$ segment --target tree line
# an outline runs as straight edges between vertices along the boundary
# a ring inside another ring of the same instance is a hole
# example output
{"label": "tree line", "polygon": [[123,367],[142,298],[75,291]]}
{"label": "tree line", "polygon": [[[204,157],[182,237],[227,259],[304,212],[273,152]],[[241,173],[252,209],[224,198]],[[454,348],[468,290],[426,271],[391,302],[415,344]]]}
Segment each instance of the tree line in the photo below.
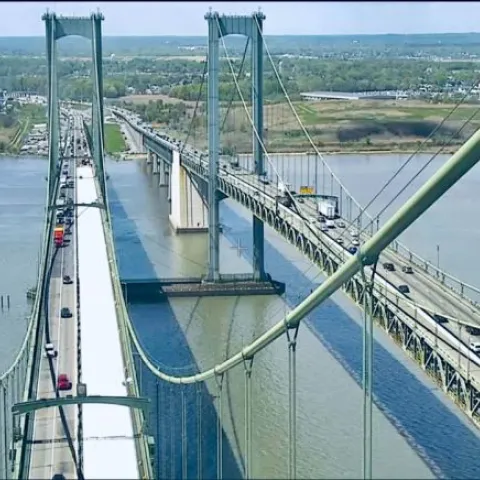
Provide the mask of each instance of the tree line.
{"label": "tree line", "polygon": [[[289,58],[276,56],[274,60],[275,70],[266,59],[264,70],[264,96],[267,101],[281,101],[284,97],[277,74],[290,96],[298,96],[299,92],[313,91],[340,91],[417,90],[426,86],[434,91],[469,86],[480,81],[476,62],[436,62],[406,59],[348,60],[322,60],[314,58]],[[184,59],[132,58],[127,61],[110,58],[103,61],[104,81],[104,96],[108,98],[119,98],[131,92],[144,93],[150,90],[187,101],[195,101],[199,96],[202,77],[204,81],[201,99],[206,100],[206,79],[203,75],[206,65],[202,62]],[[45,61],[41,58],[27,57],[5,57],[0,64],[0,89],[10,91],[24,91],[45,95],[47,90],[47,73]],[[79,100],[92,98],[92,62],[82,59],[67,59],[58,63],[58,77],[60,98]],[[224,59],[220,64],[220,98],[225,101],[235,88],[229,64]],[[237,76],[237,81],[246,99],[251,98],[251,75],[250,62],[246,61],[242,74]],[[233,59],[233,69],[239,73],[240,57]]]}

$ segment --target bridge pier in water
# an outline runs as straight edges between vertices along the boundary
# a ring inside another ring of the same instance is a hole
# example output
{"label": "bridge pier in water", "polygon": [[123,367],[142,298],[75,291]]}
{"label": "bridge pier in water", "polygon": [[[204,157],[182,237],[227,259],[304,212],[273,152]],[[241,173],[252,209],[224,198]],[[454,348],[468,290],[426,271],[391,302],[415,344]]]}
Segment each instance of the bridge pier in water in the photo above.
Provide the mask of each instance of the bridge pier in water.
{"label": "bridge pier in water", "polygon": [[192,178],[180,164],[180,153],[175,150],[172,153],[171,177],[170,179],[171,187],[170,210],[169,219],[176,233],[205,233],[209,231],[207,208],[199,191],[199,184],[195,185]]}
{"label": "bridge pier in water", "polygon": [[[253,111],[253,153],[255,165],[255,172],[259,177],[265,174],[263,151],[263,43],[261,38],[265,16],[259,12],[254,13],[250,16],[221,16],[216,12],[210,12],[204,16],[208,23],[208,123],[209,189],[208,196],[209,218],[209,263],[208,280],[213,282],[220,281],[219,248],[219,202],[218,189],[220,134],[219,119],[220,115],[219,98],[219,39],[229,35],[243,35],[250,38],[252,45],[252,89]],[[264,281],[266,277],[264,265],[264,222],[254,214],[253,219],[253,278],[257,281]]]}

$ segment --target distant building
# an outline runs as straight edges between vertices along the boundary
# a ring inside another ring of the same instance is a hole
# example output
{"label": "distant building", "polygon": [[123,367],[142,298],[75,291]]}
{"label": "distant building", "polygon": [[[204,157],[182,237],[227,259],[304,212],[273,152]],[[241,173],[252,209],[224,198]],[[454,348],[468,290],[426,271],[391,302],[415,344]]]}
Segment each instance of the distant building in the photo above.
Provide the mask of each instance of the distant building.
{"label": "distant building", "polygon": [[324,100],[394,100],[408,98],[408,94],[406,92],[394,91],[379,91],[375,92],[308,92],[300,93],[301,98],[305,100],[315,101]]}

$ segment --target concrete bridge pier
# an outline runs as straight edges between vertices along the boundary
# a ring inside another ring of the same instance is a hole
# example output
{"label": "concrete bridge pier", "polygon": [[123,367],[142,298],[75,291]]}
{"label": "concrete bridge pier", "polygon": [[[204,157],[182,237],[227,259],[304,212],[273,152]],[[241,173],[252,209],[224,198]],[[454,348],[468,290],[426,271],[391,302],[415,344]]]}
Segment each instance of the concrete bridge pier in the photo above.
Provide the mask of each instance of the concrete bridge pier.
{"label": "concrete bridge pier", "polygon": [[153,152],[151,150],[147,150],[147,165],[151,165],[153,161],[154,156],[155,156]]}
{"label": "concrete bridge pier", "polygon": [[153,175],[157,175],[159,172],[159,164],[161,161],[157,154],[156,156],[155,153],[153,157],[152,169],[152,173]]}
{"label": "concrete bridge pier", "polygon": [[169,182],[169,168],[167,163],[161,160],[160,159],[159,166],[159,186],[168,186]]}
{"label": "concrete bridge pier", "polygon": [[169,188],[170,210],[169,220],[177,233],[204,233],[208,232],[208,210],[196,186],[192,181],[186,170],[180,165],[180,155],[178,151],[174,150],[172,154],[173,161],[171,167],[169,178]]}

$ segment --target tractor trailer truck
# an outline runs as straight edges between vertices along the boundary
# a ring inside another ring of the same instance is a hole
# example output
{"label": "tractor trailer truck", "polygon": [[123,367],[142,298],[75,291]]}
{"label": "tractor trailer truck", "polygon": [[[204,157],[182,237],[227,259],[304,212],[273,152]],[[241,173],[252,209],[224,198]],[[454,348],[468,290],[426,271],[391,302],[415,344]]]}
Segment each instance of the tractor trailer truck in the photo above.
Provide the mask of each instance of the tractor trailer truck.
{"label": "tractor trailer truck", "polygon": [[328,219],[335,219],[336,217],[336,202],[333,200],[327,199],[323,199],[318,201],[318,214]]}

